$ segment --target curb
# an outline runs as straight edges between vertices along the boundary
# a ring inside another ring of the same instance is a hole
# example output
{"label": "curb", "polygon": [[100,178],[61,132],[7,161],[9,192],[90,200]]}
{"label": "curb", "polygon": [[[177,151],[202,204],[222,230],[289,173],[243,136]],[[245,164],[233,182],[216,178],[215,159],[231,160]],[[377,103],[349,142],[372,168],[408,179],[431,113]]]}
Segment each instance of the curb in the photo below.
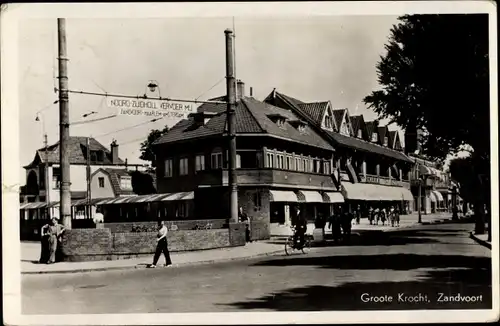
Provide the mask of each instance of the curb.
{"label": "curb", "polygon": [[[110,266],[111,267],[89,268],[84,268],[72,270],[54,271],[33,271],[21,272],[22,275],[28,275],[51,274],[64,274],[79,273],[118,270],[145,269],[147,269],[142,264],[141,265],[123,266],[116,267]],[[235,261],[240,261],[249,260],[262,257],[270,256],[274,256],[280,253],[284,253],[284,250],[277,250],[271,252],[263,253],[249,256],[221,259],[217,260],[217,259],[194,262],[189,262],[177,264],[172,264],[170,268],[175,268],[191,266],[207,265],[211,264],[228,262]]]}
{"label": "curb", "polygon": [[477,243],[482,246],[487,248],[491,250],[491,243],[488,243],[487,241],[479,239],[477,236],[475,236],[473,232],[470,232],[470,238],[474,240]]}

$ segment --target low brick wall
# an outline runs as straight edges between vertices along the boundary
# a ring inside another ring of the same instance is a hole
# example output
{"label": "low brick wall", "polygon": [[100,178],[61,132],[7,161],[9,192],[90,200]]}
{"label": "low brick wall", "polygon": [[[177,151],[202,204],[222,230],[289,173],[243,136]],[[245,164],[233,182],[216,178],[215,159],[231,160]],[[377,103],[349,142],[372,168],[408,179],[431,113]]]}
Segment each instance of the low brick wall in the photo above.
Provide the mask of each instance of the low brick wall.
{"label": "low brick wall", "polygon": [[[144,232],[157,232],[157,221],[149,221],[147,222],[127,222],[105,223],[98,224],[97,228],[109,228],[112,233],[122,233],[133,232],[133,228],[134,229],[144,228]],[[170,229],[172,224],[175,224],[178,228],[178,230],[193,230],[196,225],[204,226],[208,223],[212,223],[212,229],[222,229],[227,228],[227,221],[223,219],[215,219],[211,220],[197,220],[175,221],[166,221],[166,226]]]}
{"label": "low brick wall", "polygon": [[252,221],[251,224],[251,239],[254,240],[265,240],[270,239],[270,228],[269,223],[262,221]]}
{"label": "low brick wall", "polygon": [[229,226],[229,241],[232,247],[233,246],[244,246],[246,243],[246,225],[243,223],[231,223]]}
{"label": "low brick wall", "polygon": [[[156,247],[156,232],[138,232],[112,233],[109,228],[101,228],[97,229],[75,229],[67,230],[64,234],[62,244],[63,261],[71,261],[113,260],[140,257],[154,254]],[[211,249],[243,245],[245,245],[244,232],[244,225],[237,223],[230,229],[194,230],[186,230],[170,231],[168,235],[169,250],[173,252],[199,250]]]}

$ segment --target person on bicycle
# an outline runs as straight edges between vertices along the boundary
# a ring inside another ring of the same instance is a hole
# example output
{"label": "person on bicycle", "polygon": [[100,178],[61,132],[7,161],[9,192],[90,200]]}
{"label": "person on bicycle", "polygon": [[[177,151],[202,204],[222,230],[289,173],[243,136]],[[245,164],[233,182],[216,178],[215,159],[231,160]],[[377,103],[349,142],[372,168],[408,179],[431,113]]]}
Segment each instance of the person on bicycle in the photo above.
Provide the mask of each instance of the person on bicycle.
{"label": "person on bicycle", "polygon": [[305,241],[305,236],[307,229],[307,220],[300,215],[298,216],[297,217],[296,222],[294,226],[295,230],[294,235],[294,244],[296,248],[300,248],[304,245]]}

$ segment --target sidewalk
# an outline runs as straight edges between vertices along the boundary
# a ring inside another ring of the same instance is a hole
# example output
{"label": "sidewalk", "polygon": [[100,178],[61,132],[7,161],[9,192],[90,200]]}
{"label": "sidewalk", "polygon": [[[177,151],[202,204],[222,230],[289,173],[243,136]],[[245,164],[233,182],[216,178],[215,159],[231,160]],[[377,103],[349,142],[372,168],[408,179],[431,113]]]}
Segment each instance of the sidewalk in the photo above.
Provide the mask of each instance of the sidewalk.
{"label": "sidewalk", "polygon": [[[21,274],[28,274],[69,273],[94,271],[115,270],[125,269],[144,268],[152,262],[153,254],[148,257],[130,259],[101,261],[79,262],[62,262],[49,265],[37,263],[40,251],[40,245],[36,242],[21,242]],[[272,244],[261,242],[248,243],[246,246],[188,252],[170,253],[173,263],[172,267],[188,266],[249,259],[264,256],[276,255],[284,252],[283,245]],[[161,257],[158,266],[164,262],[163,257]]]}
{"label": "sidewalk", "polygon": [[491,242],[487,240],[488,238],[488,234],[475,235],[474,232],[470,232],[470,238],[471,238],[479,244],[491,250]]}
{"label": "sidewalk", "polygon": [[[355,233],[370,231],[380,231],[384,232],[395,231],[402,229],[419,225],[418,220],[418,213],[412,213],[412,214],[400,216],[400,227],[391,227],[390,222],[383,225],[379,221],[379,225],[370,225],[370,224],[367,218],[361,219],[360,224],[353,224],[351,231]],[[443,212],[441,213],[427,214],[421,214],[422,225],[451,222],[451,213]],[[280,226],[271,227],[272,237],[283,237],[292,235],[292,232],[289,226]],[[307,234],[312,235],[315,227],[313,223],[308,223]],[[325,228],[325,233],[331,233],[331,229],[328,228],[328,222]]]}

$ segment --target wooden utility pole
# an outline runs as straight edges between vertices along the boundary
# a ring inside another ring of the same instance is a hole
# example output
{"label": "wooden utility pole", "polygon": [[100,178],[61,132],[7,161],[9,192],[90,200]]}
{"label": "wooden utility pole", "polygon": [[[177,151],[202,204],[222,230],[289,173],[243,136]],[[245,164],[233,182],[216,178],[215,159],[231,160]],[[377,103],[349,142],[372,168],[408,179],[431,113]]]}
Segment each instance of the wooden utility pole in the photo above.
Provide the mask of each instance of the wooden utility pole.
{"label": "wooden utility pole", "polygon": [[230,29],[225,30],[226,50],[226,77],[227,99],[227,122],[229,138],[229,149],[228,153],[229,169],[228,181],[230,192],[230,220],[233,224],[238,221],[238,200],[236,166],[236,146],[235,123],[236,86],[234,73],[235,69],[234,60],[233,33]]}
{"label": "wooden utility pole", "polygon": [[87,189],[86,198],[87,210],[87,214],[86,214],[88,219],[92,219],[91,198],[91,177],[90,160],[91,162],[90,155],[91,154],[90,147],[90,139],[88,136],[86,139],[86,149],[87,147],[86,154],[87,157],[86,162],[86,175]]}
{"label": "wooden utility pole", "polygon": [[63,224],[67,229],[71,229],[71,215],[70,166],[69,143],[70,139],[69,128],[69,110],[68,87],[67,62],[68,63],[66,43],[66,22],[64,18],[58,18],[58,44],[59,88],[59,108],[60,130],[60,155],[61,177],[60,204],[60,214]]}
{"label": "wooden utility pole", "polygon": [[49,160],[48,153],[48,140],[47,135],[48,134],[44,133],[44,137],[45,157],[44,173],[45,177],[44,179],[45,183],[45,193],[46,205],[48,217],[50,220],[51,216],[50,211],[51,211],[50,206],[49,208],[50,202],[50,198],[49,169],[49,165],[48,158]]}

